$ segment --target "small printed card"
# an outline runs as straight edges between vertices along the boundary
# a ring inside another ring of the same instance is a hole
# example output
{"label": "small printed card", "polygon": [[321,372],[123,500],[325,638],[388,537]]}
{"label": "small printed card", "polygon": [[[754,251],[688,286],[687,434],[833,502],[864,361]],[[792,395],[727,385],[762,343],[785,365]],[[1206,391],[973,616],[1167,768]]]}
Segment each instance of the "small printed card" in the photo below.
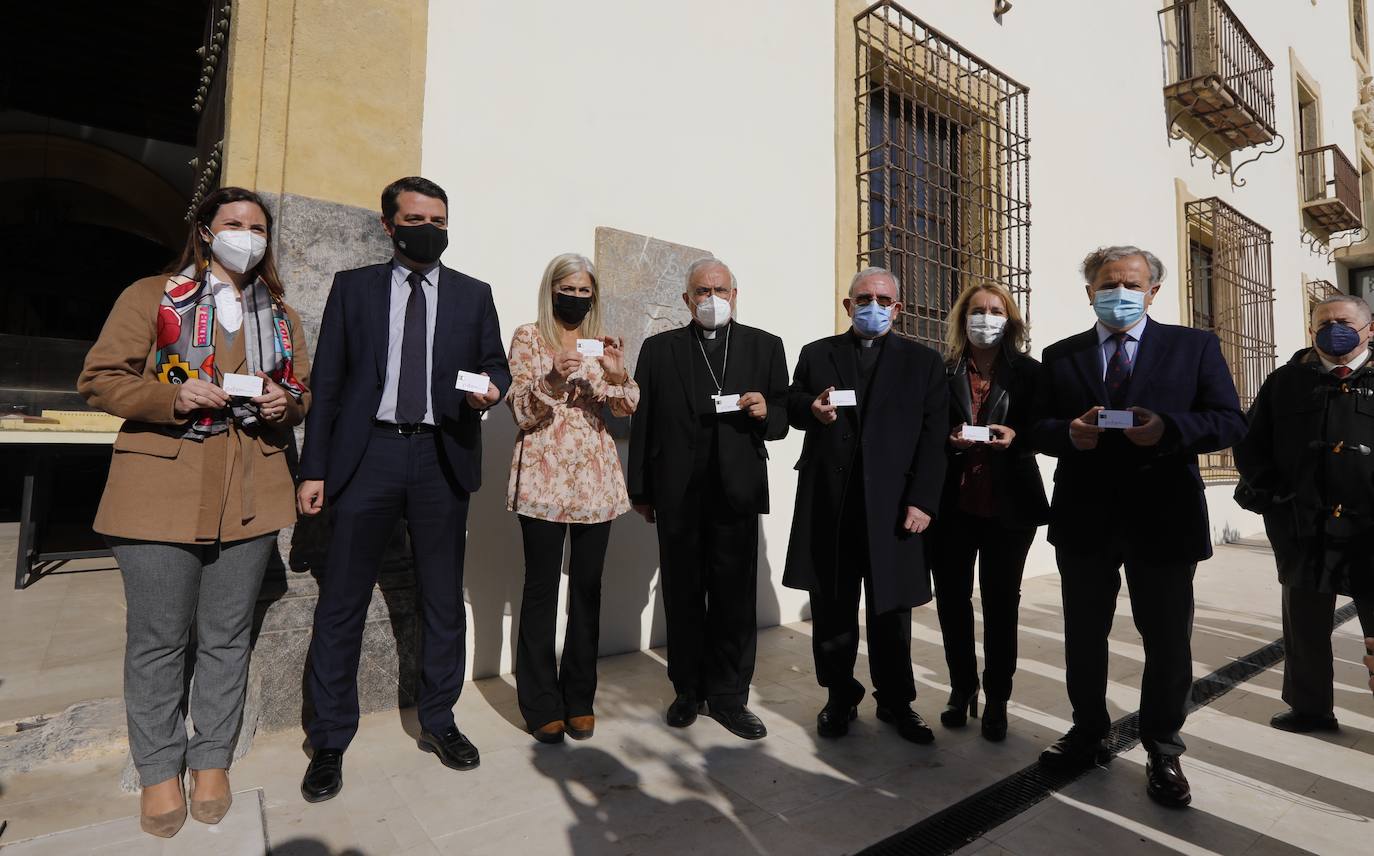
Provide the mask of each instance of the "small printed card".
{"label": "small printed card", "polygon": [[488,391],[490,382],[488,376],[460,370],[457,377],[456,388],[468,392],[479,394],[484,394]]}
{"label": "small printed card", "polygon": [[1122,429],[1134,427],[1134,412],[1127,410],[1109,410],[1105,409],[1098,412],[1098,427],[1110,429]]}
{"label": "small printed card", "polygon": [[580,338],[576,340],[576,349],[579,354],[589,357],[602,357],[604,354],[604,344],[602,340],[591,338],[586,339]]}
{"label": "small printed card", "polygon": [[222,389],[232,397],[244,397],[251,398],[263,395],[264,386],[263,379],[255,375],[249,375],[233,373],[228,373],[223,376]]}
{"label": "small printed card", "polygon": [[985,443],[993,440],[989,426],[963,425],[961,432],[961,438],[968,441]]}
{"label": "small printed card", "polygon": [[847,390],[840,390],[836,389],[831,391],[829,395],[829,404],[836,407],[850,407],[857,406],[856,391],[851,389]]}
{"label": "small printed card", "polygon": [[742,410],[739,404],[740,394],[723,394],[721,395],[712,396],[715,404],[715,412],[718,414],[736,412]]}

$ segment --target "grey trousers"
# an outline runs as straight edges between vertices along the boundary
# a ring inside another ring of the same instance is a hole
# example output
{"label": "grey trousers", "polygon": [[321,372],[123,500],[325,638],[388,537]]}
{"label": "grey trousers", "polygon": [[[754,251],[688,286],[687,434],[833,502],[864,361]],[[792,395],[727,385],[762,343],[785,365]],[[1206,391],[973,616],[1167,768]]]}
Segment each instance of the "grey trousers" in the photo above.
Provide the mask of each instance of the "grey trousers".
{"label": "grey trousers", "polygon": [[[122,572],[127,606],[124,687],[130,750],[143,787],[181,775],[183,768],[196,769],[228,768],[240,723],[247,680],[252,616],[268,559],[275,546],[276,533],[242,541],[199,545],[109,539],[111,548]],[[182,706],[187,677],[187,650],[193,628],[197,644],[187,711]],[[194,733],[188,743],[185,717],[190,712]]]}
{"label": "grey trousers", "polygon": [[[1332,641],[1336,595],[1317,592],[1285,585],[1283,589],[1282,616],[1285,653],[1282,698],[1296,713],[1314,716],[1326,716],[1334,711],[1334,666]],[[1374,599],[1360,598],[1355,601],[1364,636],[1374,637]],[[1362,649],[1347,653],[1357,661],[1364,655]]]}

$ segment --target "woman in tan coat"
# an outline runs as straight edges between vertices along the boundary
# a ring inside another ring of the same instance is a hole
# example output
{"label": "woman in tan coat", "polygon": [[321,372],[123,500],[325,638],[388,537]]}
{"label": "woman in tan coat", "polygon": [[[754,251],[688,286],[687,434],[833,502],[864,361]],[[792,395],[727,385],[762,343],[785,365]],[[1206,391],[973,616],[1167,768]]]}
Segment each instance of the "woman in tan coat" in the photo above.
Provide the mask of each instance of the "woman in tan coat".
{"label": "woman in tan coat", "polygon": [[[127,610],[124,690],[131,752],[142,783],[141,826],[148,833],[169,838],[181,828],[187,812],[181,772],[191,770],[190,813],[200,822],[218,823],[230,806],[227,772],[244,700],[253,609],[278,530],[295,522],[293,479],[284,453],[309,404],[307,352],[298,315],[286,305],[270,247],[271,216],[256,193],[232,187],[215,190],[200,204],[175,272],[138,280],[121,294],[87,358],[77,388],[90,404],[126,420],[116,440],[109,478],[93,528],[107,537],[124,577]],[[195,732],[188,742],[181,706],[188,640],[193,626],[197,642],[189,708]]]}

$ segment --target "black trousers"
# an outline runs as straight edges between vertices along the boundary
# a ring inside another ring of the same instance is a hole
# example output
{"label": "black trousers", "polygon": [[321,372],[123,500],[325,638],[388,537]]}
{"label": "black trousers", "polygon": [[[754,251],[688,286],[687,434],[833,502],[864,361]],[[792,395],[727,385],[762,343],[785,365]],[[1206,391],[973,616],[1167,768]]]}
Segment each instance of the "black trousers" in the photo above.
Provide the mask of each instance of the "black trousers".
{"label": "black trousers", "polygon": [[937,554],[932,567],[937,608],[951,687],[955,695],[969,695],[979,686],[972,598],[976,562],[984,626],[984,668],[982,686],[988,701],[1005,701],[1010,698],[1017,661],[1017,640],[1021,586],[1027,555],[1035,536],[1035,528],[1008,527],[995,519],[978,517],[954,510],[938,521]]}
{"label": "black trousers", "polygon": [[819,586],[810,593],[813,638],[812,643],[818,683],[827,689],[831,700],[837,704],[855,704],[864,697],[865,688],[853,677],[859,646],[859,599],[861,588],[864,593],[870,676],[873,684],[875,701],[886,707],[899,707],[910,704],[917,696],[911,659],[911,609],[899,609],[880,614],[875,613],[863,501],[846,502],[841,512],[841,555],[838,561],[832,560],[833,577],[819,580]]}
{"label": "black trousers", "polygon": [[[520,515],[525,561],[525,571],[515,663],[518,702],[528,728],[533,731],[551,722],[592,714],[597,681],[596,663],[598,652],[601,581],[611,522],[592,524],[557,523]],[[568,613],[561,663],[556,657],[555,642],[564,542],[570,538]]]}
{"label": "black trousers", "polygon": [[726,707],[747,703],[756,657],[758,515],[734,513],[716,491],[692,492],[684,506],[672,512],[657,511],[662,589],[667,627],[668,676],[678,694],[687,694]]}
{"label": "black trousers", "polygon": [[1140,691],[1140,735],[1147,752],[1178,756],[1186,750],[1181,735],[1192,683],[1191,637],[1194,607],[1192,582],[1197,563],[1146,563],[1126,554],[1122,547],[1108,547],[1096,552],[1080,553],[1057,550],[1057,561],[1061,577],[1065,635],[1066,680],[1076,728],[1092,737],[1106,736],[1111,724],[1105,698],[1108,673],[1108,641],[1121,582],[1120,569],[1124,566],[1134,622],[1142,638],[1146,661]]}
{"label": "black trousers", "polygon": [[357,731],[359,714],[357,676],[364,625],[383,554],[398,521],[406,518],[412,547],[421,625],[418,718],[423,729],[439,734],[454,724],[452,709],[460,694],[465,676],[466,615],[463,594],[463,575],[469,495],[457,488],[442,472],[436,433],[404,436],[376,428],[355,475],[334,501],[333,529],[325,566],[322,572],[306,681],[316,714],[307,727],[310,742],[315,749],[345,749]]}
{"label": "black trousers", "polygon": [[[1285,653],[1282,699],[1296,712],[1314,716],[1324,716],[1332,713],[1334,708],[1334,675],[1332,638],[1336,595],[1284,585],[1282,605],[1283,634]],[[1374,598],[1357,598],[1355,602],[1365,637],[1374,637]],[[1351,657],[1363,657],[1362,653],[1352,652]]]}

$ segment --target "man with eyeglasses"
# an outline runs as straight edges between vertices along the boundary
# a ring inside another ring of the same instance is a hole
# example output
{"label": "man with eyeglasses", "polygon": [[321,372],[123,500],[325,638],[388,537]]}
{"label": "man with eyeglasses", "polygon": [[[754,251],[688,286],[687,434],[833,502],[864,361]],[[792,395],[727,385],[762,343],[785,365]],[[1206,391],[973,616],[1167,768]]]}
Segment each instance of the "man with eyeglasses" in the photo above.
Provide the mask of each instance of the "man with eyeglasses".
{"label": "man with eyeglasses", "polygon": [[798,489],[783,584],[810,592],[813,627],[813,650],[818,682],[828,690],[828,700],[816,719],[819,736],[833,738],[846,734],[866,689],[853,677],[858,650],[860,590],[865,590],[869,666],[878,718],[895,726],[904,740],[930,744],[934,733],[911,707],[916,695],[910,650],[912,608],[932,600],[930,577],[924,558],[923,535],[939,505],[945,472],[948,386],[941,356],[931,348],[889,333],[902,308],[898,278],[886,269],[874,267],[856,273],[843,304],[853,323],[850,330],[803,347],[788,396],[788,423],[806,434],[798,469]]}

